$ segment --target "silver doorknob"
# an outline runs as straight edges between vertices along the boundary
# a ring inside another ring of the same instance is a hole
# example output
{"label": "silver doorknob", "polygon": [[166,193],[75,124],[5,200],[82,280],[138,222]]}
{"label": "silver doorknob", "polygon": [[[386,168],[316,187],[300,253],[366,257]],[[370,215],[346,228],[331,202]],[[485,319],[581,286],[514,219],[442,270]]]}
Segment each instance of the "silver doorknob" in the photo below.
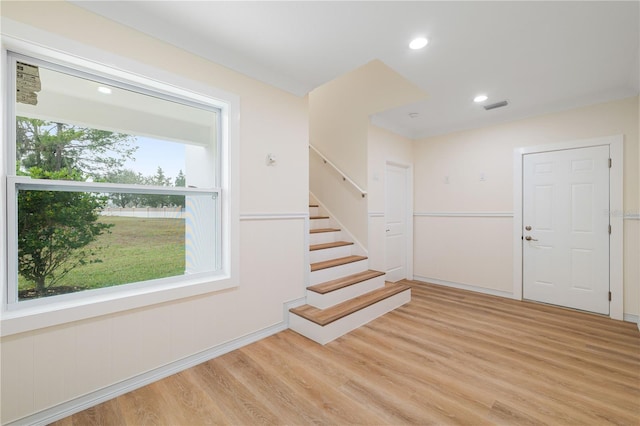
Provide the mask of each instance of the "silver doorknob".
{"label": "silver doorknob", "polygon": [[530,241],[538,241],[538,240],[531,237],[532,236],[527,236],[526,235],[525,240]]}
{"label": "silver doorknob", "polygon": [[525,230],[529,231],[533,228],[531,226],[525,226]]}

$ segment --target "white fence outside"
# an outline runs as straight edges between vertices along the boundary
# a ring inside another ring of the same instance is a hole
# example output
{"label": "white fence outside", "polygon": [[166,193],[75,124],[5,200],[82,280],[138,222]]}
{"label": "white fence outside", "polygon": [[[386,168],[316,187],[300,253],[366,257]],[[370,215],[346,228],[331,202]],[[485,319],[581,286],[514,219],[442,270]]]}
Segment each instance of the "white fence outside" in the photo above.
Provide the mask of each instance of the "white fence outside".
{"label": "white fence outside", "polygon": [[134,217],[139,218],[162,218],[185,219],[185,209],[180,207],[175,207],[153,208],[149,207],[131,208],[121,208],[109,207],[103,209],[100,214],[104,216]]}

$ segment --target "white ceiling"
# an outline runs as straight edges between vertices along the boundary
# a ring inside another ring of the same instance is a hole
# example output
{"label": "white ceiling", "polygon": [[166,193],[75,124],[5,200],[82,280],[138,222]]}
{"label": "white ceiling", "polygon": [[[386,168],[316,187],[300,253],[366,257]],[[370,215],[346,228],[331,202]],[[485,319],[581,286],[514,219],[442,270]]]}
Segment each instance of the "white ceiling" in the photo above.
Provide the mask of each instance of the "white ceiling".
{"label": "white ceiling", "polygon": [[[374,59],[378,59],[427,92],[428,100],[378,114],[372,118],[375,123],[411,138],[417,138],[488,125],[533,115],[637,95],[640,89],[640,1],[504,2],[402,2],[396,1],[306,2],[130,1],[74,1],[75,4],[255,78],[300,96],[329,81]],[[471,99],[481,92],[490,96],[486,104],[508,99],[509,106],[487,112]],[[408,49],[409,40],[418,35],[429,37],[430,44],[420,52]],[[419,112],[419,117],[409,118],[409,112]]]}
{"label": "white ceiling", "polygon": [[[210,145],[216,133],[216,111],[203,109],[132,91],[49,68],[36,62],[32,63],[38,66],[42,89],[37,93],[37,106],[16,102],[16,115],[66,123],[110,131],[120,132],[135,136],[142,136],[188,144],[205,146]],[[111,94],[103,94],[98,91],[99,86],[111,88]]]}

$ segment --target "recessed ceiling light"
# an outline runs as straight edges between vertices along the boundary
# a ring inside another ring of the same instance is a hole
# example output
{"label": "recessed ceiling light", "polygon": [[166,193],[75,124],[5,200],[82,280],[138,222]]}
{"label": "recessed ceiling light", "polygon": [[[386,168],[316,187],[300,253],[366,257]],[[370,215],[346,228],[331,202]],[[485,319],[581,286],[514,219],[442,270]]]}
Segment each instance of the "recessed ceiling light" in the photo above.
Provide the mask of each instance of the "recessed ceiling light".
{"label": "recessed ceiling light", "polygon": [[106,94],[111,94],[112,92],[112,90],[110,88],[102,86],[99,86],[97,90],[101,93]]}
{"label": "recessed ceiling light", "polygon": [[419,37],[412,40],[409,45],[410,49],[416,50],[425,47],[428,43],[428,39],[427,39],[423,37]]}
{"label": "recessed ceiling light", "polygon": [[488,96],[484,95],[478,95],[474,98],[474,102],[479,103],[486,101],[488,98]]}

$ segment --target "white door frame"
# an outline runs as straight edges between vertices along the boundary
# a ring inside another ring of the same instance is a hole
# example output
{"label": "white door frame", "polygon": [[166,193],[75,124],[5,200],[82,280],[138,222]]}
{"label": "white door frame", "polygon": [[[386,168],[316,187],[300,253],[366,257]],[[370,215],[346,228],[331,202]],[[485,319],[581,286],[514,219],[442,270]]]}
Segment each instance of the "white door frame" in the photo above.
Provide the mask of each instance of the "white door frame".
{"label": "white door frame", "polygon": [[609,261],[610,267],[610,289],[611,293],[610,310],[610,318],[623,321],[624,309],[623,257],[623,135],[614,136],[565,142],[531,147],[515,148],[514,153],[514,210],[513,233],[514,268],[513,283],[513,299],[522,300],[523,288],[523,253],[522,249],[523,185],[523,156],[527,154],[556,151],[605,145],[609,145],[612,164],[610,171],[610,204],[610,224],[612,228],[610,239]]}
{"label": "white door frame", "polygon": [[[413,278],[413,165],[389,160],[385,160],[385,180],[386,178],[386,170],[389,165],[406,169],[406,193],[405,218],[406,228],[405,232],[406,236],[406,245],[405,250],[406,257],[405,262],[407,279],[412,280]],[[386,235],[385,237],[385,259],[386,257]],[[385,204],[386,202],[386,184],[385,182]],[[384,219],[386,224],[386,215]],[[385,206],[385,213],[386,211],[386,204]]]}

